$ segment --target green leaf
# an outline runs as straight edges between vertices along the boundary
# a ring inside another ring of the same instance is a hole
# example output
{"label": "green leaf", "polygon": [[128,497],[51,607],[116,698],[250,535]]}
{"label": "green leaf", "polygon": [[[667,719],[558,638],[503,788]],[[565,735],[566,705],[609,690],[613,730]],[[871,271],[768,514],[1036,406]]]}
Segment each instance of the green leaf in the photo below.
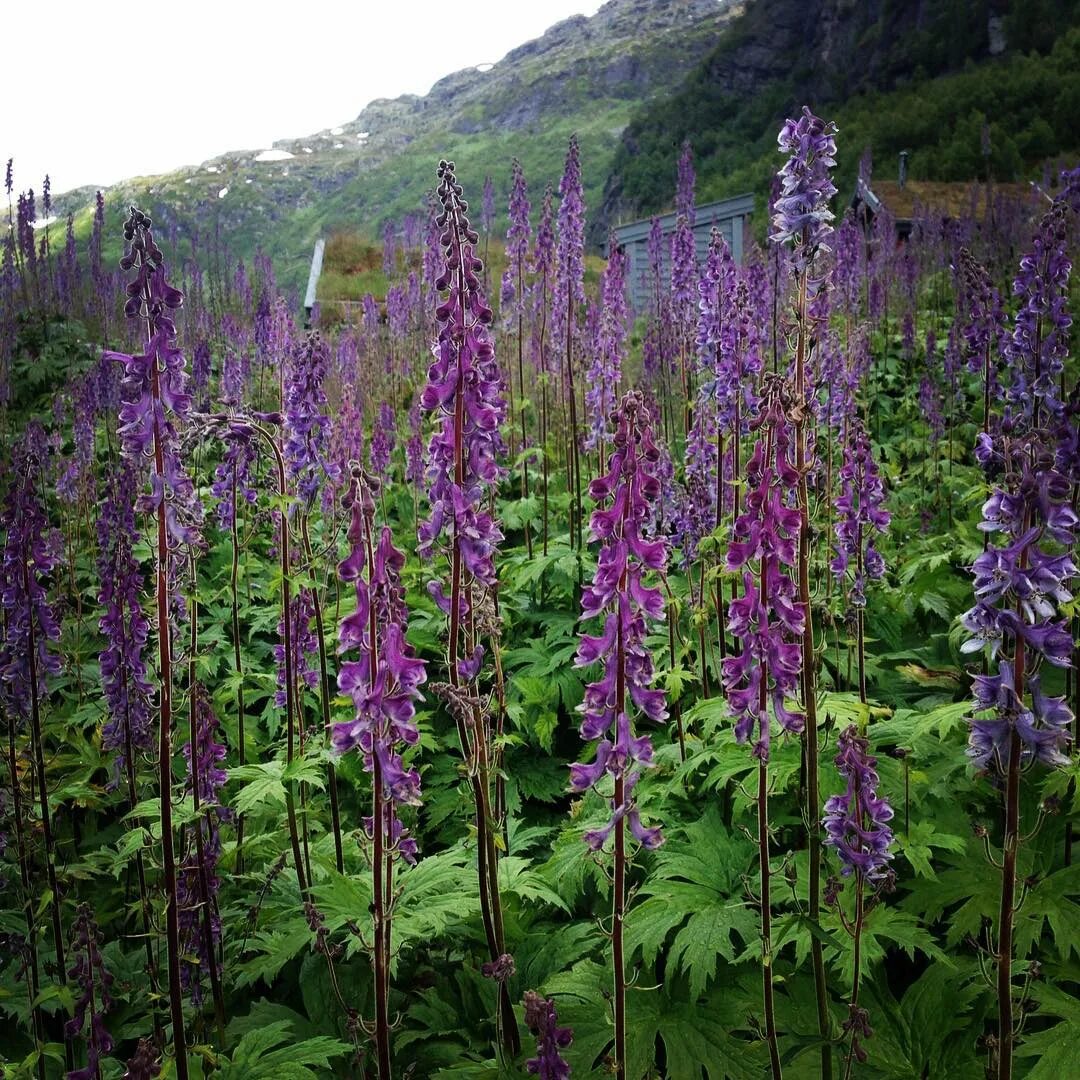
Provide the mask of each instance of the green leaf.
{"label": "green leaf", "polygon": [[716,972],[718,958],[735,961],[736,943],[745,944],[757,936],[757,918],[744,901],[739,876],[748,864],[753,849],[745,839],[726,832],[718,811],[710,808],[703,817],[687,828],[685,840],[672,839],[658,852],[654,874],[639,889],[645,900],[631,910],[627,917],[626,948],[631,957],[639,950],[645,963],[653,964],[671,933],[678,928],[667,956],[674,970],[689,974],[691,998],[699,998]]}
{"label": "green leaf", "polygon": [[550,887],[542,875],[530,868],[530,860],[514,856],[506,855],[499,860],[498,867],[499,887],[503,894],[509,893],[517,896],[524,900],[534,901],[556,907],[569,914],[569,907],[556,890]]}
{"label": "green leaf", "polygon": [[223,1062],[220,1075],[227,1080],[317,1080],[317,1069],[329,1069],[332,1060],[350,1052],[349,1045],[329,1036],[317,1036],[299,1041],[291,1041],[292,1024],[287,1020],[277,1020],[245,1033],[228,1063]]}
{"label": "green leaf", "polygon": [[934,848],[960,854],[966,850],[966,840],[961,837],[937,832],[937,827],[933,822],[926,820],[913,822],[909,832],[897,834],[897,844],[902,854],[906,857],[918,876],[936,880],[936,874],[931,864]]}
{"label": "green leaf", "polygon": [[[669,1080],[702,1080],[703,1073],[711,1080],[759,1080],[765,1062],[760,1045],[736,1037],[733,1033],[745,1026],[745,1017],[736,1014],[737,1004],[720,993],[703,1005],[671,999],[664,990],[629,989],[627,996],[627,1077],[641,1078],[655,1069],[657,1038],[663,1041]],[[569,971],[548,981],[543,990],[555,998],[560,1021],[574,1028],[574,1042],[563,1054],[577,1075],[588,1075],[608,1051],[613,1038],[609,1000],[611,973],[606,966],[586,960]]]}
{"label": "green leaf", "polygon": [[284,769],[283,763],[277,760],[264,763],[240,766],[230,769],[228,773],[230,780],[240,780],[244,782],[232,800],[232,804],[238,813],[247,815],[261,809],[279,811],[286,807],[286,791],[283,779]]}

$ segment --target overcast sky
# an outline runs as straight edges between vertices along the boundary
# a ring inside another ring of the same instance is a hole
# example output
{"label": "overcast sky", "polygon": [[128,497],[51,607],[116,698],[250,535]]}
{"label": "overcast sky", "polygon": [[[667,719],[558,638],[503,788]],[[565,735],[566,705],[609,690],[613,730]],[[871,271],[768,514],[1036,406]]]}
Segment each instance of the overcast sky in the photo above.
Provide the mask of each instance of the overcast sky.
{"label": "overcast sky", "polygon": [[186,0],[182,3],[135,4],[127,0],[60,0],[42,8],[23,4],[4,26],[11,39],[4,51],[4,93],[0,100],[0,161],[14,156],[16,189],[39,188],[47,171],[55,193],[85,184],[107,185],[131,176],[152,174],[203,161],[228,150],[266,148],[276,138],[297,137],[352,120],[372,98],[425,93],[438,78],[465,67],[494,61],[572,13],[594,14],[601,0],[546,0],[542,5],[515,0],[314,0],[254,2],[247,0]]}

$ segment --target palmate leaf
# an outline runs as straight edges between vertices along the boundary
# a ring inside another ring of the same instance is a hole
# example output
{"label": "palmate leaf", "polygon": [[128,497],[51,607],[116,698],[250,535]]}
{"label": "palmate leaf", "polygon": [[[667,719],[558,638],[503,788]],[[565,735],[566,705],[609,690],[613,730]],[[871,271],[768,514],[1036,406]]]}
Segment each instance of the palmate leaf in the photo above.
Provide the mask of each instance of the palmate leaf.
{"label": "palmate leaf", "polygon": [[[947,945],[954,946],[968,935],[978,935],[984,918],[997,919],[1000,902],[1001,872],[979,855],[965,860],[962,864],[940,874],[934,883],[918,882],[904,906],[922,912],[926,921],[934,921],[948,911],[949,923],[946,939]],[[1048,929],[1060,956],[1064,958],[1072,951],[1080,955],[1080,905],[1072,897],[1080,897],[1080,866],[1071,866],[1033,881],[1015,918],[1015,955],[1024,959]],[[1023,847],[1018,862],[1018,879],[1023,882],[1030,872],[1032,851]]]}
{"label": "palmate leaf", "polygon": [[398,879],[401,891],[396,903],[392,929],[394,950],[429,941],[443,934],[451,927],[474,918],[480,911],[478,885],[471,854],[460,847],[423,857],[416,866],[400,872]]}
{"label": "palmate leaf", "polygon": [[1017,949],[1022,957],[1048,928],[1060,958],[1064,960],[1073,952],[1080,957],[1080,905],[1072,897],[1080,896],[1080,864],[1059,870],[1031,884],[1017,918]]}
{"label": "palmate leaf", "polygon": [[511,855],[506,855],[499,859],[498,866],[499,889],[501,893],[514,895],[523,900],[537,902],[556,907],[569,914],[569,908],[557,891],[550,886],[542,875],[531,868],[531,860]]}
{"label": "palmate leaf", "polygon": [[1059,1017],[1064,1021],[1044,1030],[1026,1035],[1016,1049],[1016,1056],[1021,1059],[1034,1058],[1036,1062],[1026,1076],[1026,1080],[1064,1080],[1075,1073],[1077,1060],[1077,1032],[1080,1028],[1080,1001],[1049,982],[1037,984],[1032,994],[1039,1006],[1039,1014]]}
{"label": "palmate leaf", "polygon": [[250,1032],[261,1029],[271,1023],[284,1021],[290,1025],[292,1035],[304,1038],[317,1033],[310,1021],[289,1007],[264,998],[260,998],[252,1004],[247,1015],[234,1017],[228,1022],[227,1032],[230,1042],[237,1042]]}
{"label": "palmate leaf", "polygon": [[[895,908],[882,904],[871,910],[865,917],[861,943],[863,971],[869,971],[882,961],[888,948],[901,948],[911,960],[919,952],[937,962],[951,967],[954,963],[938,946],[933,937],[914,916]],[[832,931],[832,940],[840,943],[840,950],[831,950],[829,957],[841,969],[843,986],[848,989],[852,983],[854,967],[854,941],[841,929],[838,918],[834,916],[823,920],[826,927]]]}
{"label": "palmate leaf", "polygon": [[255,955],[239,963],[236,985],[239,989],[262,980],[269,988],[283,967],[302,953],[311,945],[313,938],[310,928],[302,917],[295,916],[277,921],[273,929],[256,931],[248,941],[248,951]]}
{"label": "palmate leaf", "polygon": [[585,921],[567,922],[556,925],[543,921],[536,924],[515,944],[514,953],[520,984],[526,987],[536,987],[544,984],[555,974],[566,970],[598,949],[601,940],[594,925]]}
{"label": "palmate leaf", "polygon": [[[549,859],[538,870],[550,884],[568,902],[576,901],[585,891],[587,881],[602,896],[606,897],[610,889],[610,882],[599,860],[589,857],[582,837],[586,830],[602,823],[598,815],[592,820],[585,821],[583,817],[572,826],[561,831],[554,841]],[[600,799],[587,795],[582,804],[599,804]]]}
{"label": "palmate leaf", "polygon": [[[760,1046],[732,1034],[745,1025],[745,1016],[739,1014],[739,1003],[729,995],[717,994],[702,1004],[672,999],[663,989],[629,989],[627,996],[627,1079],[636,1080],[655,1073],[658,1039],[662,1042],[669,1080],[759,1080],[765,1063]],[[608,1054],[613,1035],[609,998],[611,982],[610,969],[594,961],[582,961],[571,970],[549,980],[543,991],[555,998],[560,1023],[574,1028],[574,1043],[563,1053],[576,1075],[591,1075],[594,1065]]]}
{"label": "palmate leaf", "polygon": [[287,1020],[277,1020],[269,1023],[244,1035],[229,1061],[221,1061],[219,1075],[225,1080],[317,1080],[319,1074],[315,1069],[328,1069],[332,1060],[350,1052],[351,1048],[346,1044],[328,1036],[318,1036],[300,1041],[291,1041],[292,1024]]}
{"label": "palmate leaf", "polygon": [[860,997],[870,1012],[875,1035],[863,1045],[870,1056],[868,1068],[890,1080],[921,1080],[928,1076],[946,1076],[960,1080],[983,1080],[985,1063],[978,1057],[976,1032],[968,1030],[981,1025],[981,1012],[971,1010],[981,991],[977,970],[970,965],[963,971],[933,963],[897,1002],[885,984],[868,980]]}
{"label": "palmate leaf", "polygon": [[964,854],[968,842],[962,837],[945,833],[938,833],[936,825],[929,821],[923,820],[912,822],[909,832],[899,832],[896,837],[897,846],[914,870],[917,876],[936,880],[936,874],[931,864],[934,849]]}
{"label": "palmate leaf", "polygon": [[659,851],[653,875],[641,886],[640,895],[647,897],[628,914],[626,937],[628,956],[640,952],[645,963],[653,964],[672,932],[678,928],[669,950],[668,961],[675,971],[685,971],[689,977],[691,998],[700,997],[715,974],[719,956],[730,962],[735,961],[736,945],[751,941],[757,936],[757,918],[743,901],[740,876],[753,854],[751,845],[741,836],[727,833],[718,812],[711,807],[703,818],[687,827],[684,840],[671,840]]}

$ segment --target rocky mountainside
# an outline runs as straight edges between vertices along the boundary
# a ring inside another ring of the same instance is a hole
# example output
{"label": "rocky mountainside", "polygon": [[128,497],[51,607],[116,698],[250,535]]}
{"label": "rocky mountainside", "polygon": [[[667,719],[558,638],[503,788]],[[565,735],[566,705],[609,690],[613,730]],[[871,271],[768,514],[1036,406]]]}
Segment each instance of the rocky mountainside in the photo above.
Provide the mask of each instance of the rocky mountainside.
{"label": "rocky mountainside", "polygon": [[[216,232],[235,254],[247,256],[259,247],[273,256],[281,280],[294,285],[302,280],[314,238],[338,228],[360,228],[375,236],[385,218],[421,208],[440,156],[454,157],[466,189],[477,198],[485,175],[493,176],[500,208],[505,205],[511,156],[521,157],[537,200],[545,183],[557,183],[569,134],[579,133],[587,200],[599,201],[623,128],[642,103],[671,95],[714,48],[724,26],[744,9],[739,0],[608,0],[593,17],[576,16],[558,23],[537,39],[517,47],[494,65],[462,70],[439,80],[426,95],[374,100],[351,123],[304,137],[281,140],[266,150],[230,153],[163,176],[132,179],[108,190],[108,206],[141,202],[179,239]],[[57,200],[61,212],[77,211],[85,229],[91,195],[84,190]]]}
{"label": "rocky mountainside", "polygon": [[669,202],[678,149],[684,136],[694,143],[702,197],[720,197],[744,190],[764,191],[776,166],[775,137],[780,123],[805,103],[840,123],[842,153],[841,179],[848,184],[865,146],[892,176],[898,151],[909,150],[912,178],[961,181],[984,175],[980,129],[989,127],[992,173],[1002,181],[1019,180],[1048,157],[1080,149],[1080,129],[1075,112],[1080,83],[1073,54],[1080,13],[1078,0],[752,0],[728,25],[709,54],[673,95],[645,103],[625,129],[594,225],[601,233],[607,221],[656,211]]}

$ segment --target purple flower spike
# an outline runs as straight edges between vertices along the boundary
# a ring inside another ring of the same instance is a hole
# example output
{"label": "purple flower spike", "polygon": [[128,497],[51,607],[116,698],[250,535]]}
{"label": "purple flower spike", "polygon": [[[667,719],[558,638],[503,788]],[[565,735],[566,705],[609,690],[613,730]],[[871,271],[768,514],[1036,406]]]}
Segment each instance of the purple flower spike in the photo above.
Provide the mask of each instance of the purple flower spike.
{"label": "purple flower spike", "polygon": [[161,1071],[158,1052],[151,1039],[144,1038],[139,1040],[135,1053],[128,1061],[123,1076],[123,1080],[153,1080],[160,1075]]}
{"label": "purple flower spike", "polygon": [[305,505],[312,506],[324,476],[335,482],[338,478],[337,469],[329,459],[330,419],[324,412],[327,399],[323,384],[329,371],[330,356],[328,347],[318,331],[311,331],[291,353],[286,368],[284,391],[285,432],[286,438],[284,450],[290,477],[295,480],[297,494]]}
{"label": "purple flower spike", "polygon": [[740,651],[722,662],[722,678],[736,722],[735,733],[740,742],[749,738],[756,723],[759,731],[753,754],[767,761],[770,741],[769,701],[783,730],[794,734],[803,730],[804,717],[785,708],[785,698],[798,694],[802,664],[801,641],[805,613],[789,570],[795,563],[800,516],[791,499],[799,476],[794,464],[794,427],[787,413],[784,382],[778,378],[768,380],[761,409],[753,425],[761,431],[746,469],[748,486],[743,513],[736,520],[727,557],[728,570],[743,569],[744,593],[730,604],[728,625],[740,642]]}
{"label": "purple flower spike", "polygon": [[568,1080],[571,1074],[570,1068],[559,1052],[573,1043],[573,1031],[567,1027],[559,1027],[555,1001],[530,990],[524,994],[525,1025],[537,1039],[537,1056],[526,1061],[526,1071],[544,1080]]}
{"label": "purple flower spike", "polygon": [[839,752],[835,760],[840,775],[847,780],[846,793],[833,796],[826,801],[823,823],[827,836],[824,843],[835,850],[842,864],[841,875],[856,876],[872,884],[885,877],[892,854],[893,833],[888,823],[894,815],[889,803],[877,794],[879,780],[876,768],[876,759],[868,753],[868,740],[859,734],[855,725],[851,725],[838,737]]}
{"label": "purple flower spike", "polygon": [[438,425],[428,447],[427,475],[431,517],[418,527],[419,555],[429,559],[439,545],[448,553],[456,543],[465,571],[487,587],[495,583],[494,553],[502,534],[487,508],[488,495],[503,473],[498,461],[506,452],[499,429],[507,414],[502,381],[488,331],[493,316],[481,289],[482,261],[474,255],[478,236],[470,224],[452,163],[440,163],[438,195],[443,209],[437,220],[446,257],[443,271],[433,284],[448,295],[437,308],[438,336],[427,384],[420,397],[421,408],[435,415]]}
{"label": "purple flower spike", "polygon": [[873,543],[873,533],[884,534],[890,522],[890,513],[884,508],[885,488],[872,455],[869,438],[860,420],[852,420],[852,433],[844,449],[845,459],[839,473],[840,491],[835,501],[839,519],[835,527],[837,540],[835,557],[829,565],[837,579],[844,582],[850,570],[853,574],[849,598],[853,608],[866,607],[865,589],[867,580],[879,580],[885,573],[885,564]]}
{"label": "purple flower spike", "polygon": [[413,719],[421,685],[426,681],[426,662],[415,657],[405,638],[407,613],[400,575],[405,556],[394,546],[391,530],[386,525],[377,535],[374,523],[375,504],[371,480],[355,465],[343,504],[350,517],[347,537],[351,551],[337,569],[341,581],[354,583],[357,609],[342,620],[339,630],[339,653],[357,657],[343,661],[338,676],[339,689],[354,701],[354,719],[333,725],[332,742],[337,754],[360,749],[365,770],[380,776],[386,798],[383,811],[389,816],[389,829],[384,828],[407,861],[414,861],[415,847],[397,820],[395,806],[420,803],[419,773],[403,766],[401,751],[418,743],[419,735]]}
{"label": "purple flower spike", "polygon": [[124,230],[127,247],[120,267],[135,274],[127,286],[126,316],[147,323],[148,341],[146,352],[137,356],[108,351],[104,357],[124,364],[119,434],[124,455],[134,462],[150,461],[150,490],[138,499],[137,510],[155,514],[164,503],[167,532],[172,545],[201,546],[201,508],[195,488],[180,458],[179,426],[186,421],[191,408],[183,355],[177,344],[173,314],[183,303],[182,293],[167,283],[162,255],[153,238],[151,219],[133,206]]}
{"label": "purple flower spike", "polygon": [[148,667],[143,654],[149,637],[149,622],[142,609],[143,578],[133,552],[139,536],[134,513],[136,482],[130,463],[124,462],[107,483],[105,496],[97,526],[101,588],[98,599],[105,611],[98,624],[106,640],[106,647],[99,655],[104,694],[110,716],[103,727],[103,749],[117,753],[110,787],[116,788],[123,772],[128,776],[129,797],[137,794],[131,789],[135,771],[134,754],[151,751],[153,744],[151,708],[153,689],[147,677]]}
{"label": "purple flower spike", "polygon": [[75,999],[72,1018],[64,1024],[65,1039],[73,1040],[82,1033],[86,1041],[87,1066],[67,1072],[67,1080],[95,1080],[100,1074],[100,1061],[113,1050],[113,1040],[105,1026],[104,1015],[112,1007],[111,988],[114,978],[106,969],[100,952],[98,927],[87,904],[79,904],[73,930],[72,951],[75,957],[73,965],[67,974],[77,987],[80,995]]}
{"label": "purple flower spike", "polygon": [[216,871],[222,848],[219,825],[232,819],[232,812],[220,805],[220,793],[228,778],[222,766],[226,756],[226,746],[218,741],[220,726],[204,686],[195,684],[193,703],[196,745],[193,751],[190,741],[181,748],[187,765],[185,794],[194,795],[200,814],[197,822],[198,836],[190,829],[178,869],[177,892],[178,918],[182,955],[196,960],[183,959],[180,971],[181,985],[190,995],[192,1003],[197,1009],[204,1000],[203,979],[215,964],[220,976],[219,955],[223,923],[216,903],[220,883]]}
{"label": "purple flower spike", "polygon": [[558,213],[557,271],[552,306],[552,328],[554,341],[576,337],[578,329],[578,310],[585,302],[584,279],[584,231],[585,209],[578,140],[575,134],[570,140],[563,173],[558,190],[561,197]]}
{"label": "purple flower spike", "polygon": [[804,105],[801,117],[785,121],[778,138],[778,150],[789,158],[780,171],[780,193],[774,204],[773,228],[769,239],[776,243],[783,243],[790,239],[795,239],[794,261],[796,270],[809,266],[817,250],[828,250],[824,242],[831,232],[833,216],[827,205],[836,191],[830,173],[835,164],[835,125],[815,116]]}
{"label": "purple flower spike", "polygon": [[629,318],[626,291],[626,278],[628,267],[628,257],[624,249],[618,246],[613,233],[609,240],[609,259],[601,280],[602,305],[599,328],[585,393],[585,400],[589,423],[584,446],[593,451],[608,434],[609,420],[616,407],[621,380]]}
{"label": "purple flower spike", "polygon": [[644,585],[644,573],[650,569],[662,573],[666,565],[666,540],[647,540],[641,535],[660,492],[655,473],[660,456],[641,394],[634,391],[625,397],[616,418],[613,451],[606,474],[591,482],[590,495],[608,507],[595,509],[590,523],[592,539],[601,541],[597,572],[582,594],[583,616],[605,615],[602,634],[582,636],[575,663],[580,667],[603,663],[602,677],[587,685],[582,706],[581,736],[587,741],[598,740],[595,763],[571,765],[571,787],[576,791],[588,790],[609,773],[622,789],[622,801],[612,807],[612,815],[606,828],[586,834],[586,842],[594,849],[601,847],[615,824],[625,816],[636,839],[646,847],[656,847],[662,841],[658,830],[642,828],[631,794],[642,770],[652,765],[652,747],[648,736],[635,737],[629,714],[631,704],[655,722],[666,718],[663,691],[651,688],[654,675],[652,656],[646,644],[649,623],[663,619],[664,605],[660,588]]}
{"label": "purple flower spike", "polygon": [[29,718],[33,692],[42,699],[46,692],[46,676],[60,673],[60,659],[49,647],[60,639],[60,626],[48,596],[47,582],[60,560],[62,543],[58,534],[49,529],[47,516],[39,494],[43,486],[48,450],[44,431],[36,421],[29,424],[12,457],[12,481],[0,519],[0,531],[5,534],[2,563],[0,567],[0,601],[6,620],[5,633],[0,646],[0,687],[6,707],[19,719]]}

